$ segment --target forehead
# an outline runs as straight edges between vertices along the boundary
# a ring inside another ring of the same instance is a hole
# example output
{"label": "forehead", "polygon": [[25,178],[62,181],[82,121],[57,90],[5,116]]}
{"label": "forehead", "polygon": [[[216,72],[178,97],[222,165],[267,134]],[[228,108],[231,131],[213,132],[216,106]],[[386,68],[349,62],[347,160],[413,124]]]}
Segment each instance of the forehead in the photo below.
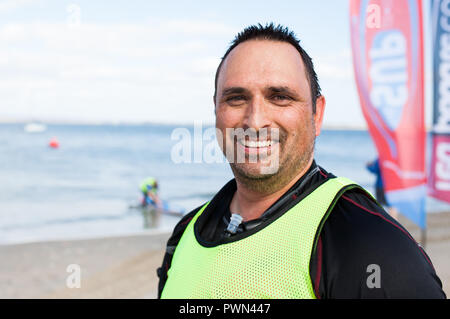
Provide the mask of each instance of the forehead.
{"label": "forehead", "polygon": [[287,86],[301,90],[304,89],[308,90],[309,86],[306,75],[305,67],[300,54],[294,46],[286,42],[267,40],[249,40],[240,44],[233,49],[226,58],[222,65],[218,78],[218,90],[232,86],[250,87],[265,86]]}

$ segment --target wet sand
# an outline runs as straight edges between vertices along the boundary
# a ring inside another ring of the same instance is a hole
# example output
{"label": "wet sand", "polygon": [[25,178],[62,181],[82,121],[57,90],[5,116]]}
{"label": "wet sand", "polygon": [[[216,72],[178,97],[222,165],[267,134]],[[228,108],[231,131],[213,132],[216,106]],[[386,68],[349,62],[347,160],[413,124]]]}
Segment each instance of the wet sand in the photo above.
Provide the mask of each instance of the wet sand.
{"label": "wet sand", "polygon": [[[0,298],[156,298],[158,281],[156,270],[161,264],[164,253],[165,244],[170,233],[150,234],[94,239],[46,242],[0,246]],[[428,215],[428,225],[426,249],[443,284],[444,291],[450,297],[450,212]],[[67,272],[67,267],[72,264],[79,265],[81,273],[80,288],[68,288],[66,282],[71,273]],[[420,230],[404,218],[400,218],[400,222],[407,228],[417,241],[420,241]]]}

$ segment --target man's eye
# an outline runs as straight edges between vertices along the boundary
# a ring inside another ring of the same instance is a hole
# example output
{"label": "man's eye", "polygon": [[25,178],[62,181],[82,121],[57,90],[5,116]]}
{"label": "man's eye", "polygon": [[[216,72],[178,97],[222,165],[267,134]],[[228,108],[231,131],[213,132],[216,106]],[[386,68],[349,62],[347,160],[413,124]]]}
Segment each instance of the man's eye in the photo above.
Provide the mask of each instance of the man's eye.
{"label": "man's eye", "polygon": [[280,94],[276,94],[278,95],[273,95],[271,98],[272,102],[277,105],[283,106],[285,105],[289,105],[293,100],[294,99],[289,96]]}
{"label": "man's eye", "polygon": [[284,95],[274,95],[272,98],[275,100],[281,101],[286,100],[291,100],[293,99],[288,96]]}

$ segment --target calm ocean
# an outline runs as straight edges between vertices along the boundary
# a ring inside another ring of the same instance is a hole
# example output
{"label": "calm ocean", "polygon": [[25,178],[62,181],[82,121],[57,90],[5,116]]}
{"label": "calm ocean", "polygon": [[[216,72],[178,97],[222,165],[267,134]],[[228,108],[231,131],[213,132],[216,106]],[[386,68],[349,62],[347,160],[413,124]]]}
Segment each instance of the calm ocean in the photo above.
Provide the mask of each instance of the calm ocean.
{"label": "calm ocean", "polygon": [[[171,216],[162,216],[157,225],[146,225],[141,210],[128,208],[140,200],[138,185],[147,176],[156,176],[160,186],[160,195],[171,207],[188,212],[211,198],[232,176],[227,163],[174,163],[170,154],[178,141],[170,138],[176,126],[160,125],[98,125],[48,125],[46,132],[33,134],[25,133],[23,124],[0,124],[0,244],[16,243],[60,239],[83,238],[171,230],[179,218]],[[323,131],[316,144],[316,162],[335,174],[351,178],[372,192],[375,177],[365,170],[365,163],[377,155],[367,131]],[[427,211],[449,210],[447,205],[427,199]],[[57,137],[61,147],[55,150],[47,146],[52,137]],[[192,161],[196,151],[201,151],[210,141],[204,141],[203,148],[192,141]],[[194,138],[194,127],[186,127]]]}

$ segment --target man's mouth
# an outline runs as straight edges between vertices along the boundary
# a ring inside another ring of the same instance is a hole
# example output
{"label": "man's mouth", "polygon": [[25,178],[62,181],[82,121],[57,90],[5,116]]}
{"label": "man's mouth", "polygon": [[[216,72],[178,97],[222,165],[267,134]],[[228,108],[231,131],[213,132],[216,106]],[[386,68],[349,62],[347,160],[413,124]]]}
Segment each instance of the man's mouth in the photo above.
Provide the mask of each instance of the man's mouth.
{"label": "man's mouth", "polygon": [[231,141],[234,146],[227,150],[227,158],[230,158],[238,163],[243,163],[249,161],[254,164],[260,160],[269,160],[275,156],[279,156],[281,144],[284,136],[280,136],[279,129],[275,128],[272,129],[261,129],[257,131],[253,129],[234,129],[228,133]]}
{"label": "man's mouth", "polygon": [[273,140],[255,140],[239,139],[238,142],[243,146],[247,148],[264,148],[269,147],[275,144],[277,142]]}
{"label": "man's mouth", "polygon": [[[274,139],[263,139],[265,140],[258,139],[254,139],[242,138],[237,140],[238,150],[238,154],[239,152],[239,145],[242,153],[241,155],[248,156],[256,155],[259,159],[265,158],[274,154],[275,149],[278,149],[279,141]],[[237,157],[240,158],[239,154]]]}

